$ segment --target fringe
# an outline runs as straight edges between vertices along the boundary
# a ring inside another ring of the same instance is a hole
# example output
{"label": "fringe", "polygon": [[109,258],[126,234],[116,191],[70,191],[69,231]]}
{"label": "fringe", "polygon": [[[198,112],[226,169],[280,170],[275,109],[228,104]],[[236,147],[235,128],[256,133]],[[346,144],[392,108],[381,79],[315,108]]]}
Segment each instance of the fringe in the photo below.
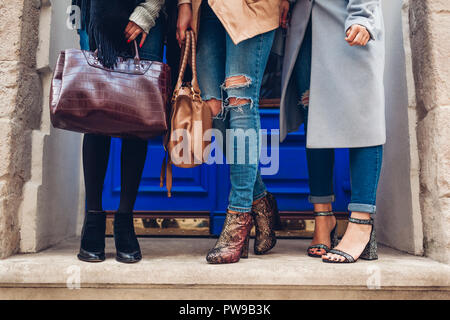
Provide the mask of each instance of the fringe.
{"label": "fringe", "polygon": [[81,14],[82,28],[86,30],[89,36],[90,46],[91,50],[98,49],[98,57],[101,63],[107,68],[113,68],[120,54],[129,53],[131,48],[125,40],[124,31],[129,21],[129,17],[137,5],[145,1],[143,0],[73,0],[72,3],[81,7]]}

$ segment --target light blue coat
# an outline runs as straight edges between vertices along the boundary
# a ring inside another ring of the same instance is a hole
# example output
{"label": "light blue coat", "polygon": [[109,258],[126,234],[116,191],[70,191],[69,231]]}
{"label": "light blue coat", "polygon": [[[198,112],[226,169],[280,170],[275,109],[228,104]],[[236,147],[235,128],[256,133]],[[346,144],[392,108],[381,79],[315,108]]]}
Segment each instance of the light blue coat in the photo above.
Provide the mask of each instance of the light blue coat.
{"label": "light blue coat", "polygon": [[[382,145],[386,140],[385,115],[385,101],[383,80],[385,60],[384,27],[380,0],[297,0],[294,5],[291,22],[286,41],[282,80],[282,95],[280,109],[280,139],[284,140],[288,132],[296,131],[303,122],[303,115],[298,105],[299,97],[292,73],[302,43],[309,19],[312,18],[312,65],[307,144],[307,148],[346,148]],[[352,47],[345,41],[346,31],[353,23],[365,26],[373,37],[366,47]]]}

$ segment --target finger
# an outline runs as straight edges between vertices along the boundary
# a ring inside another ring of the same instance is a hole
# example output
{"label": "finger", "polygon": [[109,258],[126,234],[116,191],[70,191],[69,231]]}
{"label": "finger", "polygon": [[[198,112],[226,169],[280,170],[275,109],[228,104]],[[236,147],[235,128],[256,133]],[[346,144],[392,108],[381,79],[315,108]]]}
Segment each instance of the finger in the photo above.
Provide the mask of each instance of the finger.
{"label": "finger", "polygon": [[128,42],[134,41],[137,37],[142,31],[143,30],[138,29],[137,30],[133,32],[133,34],[129,37]]}
{"label": "finger", "polygon": [[126,34],[129,33],[130,29],[133,27],[134,23],[130,21],[127,25],[125,31]]}
{"label": "finger", "polygon": [[181,45],[185,42],[186,36],[186,29],[180,29],[180,41]]}
{"label": "finger", "polygon": [[286,8],[285,7],[284,12],[283,14],[284,20],[288,20],[287,19],[289,12],[288,8]]}
{"label": "finger", "polygon": [[137,29],[138,31],[138,29],[134,24],[127,32],[125,35],[128,40]]}
{"label": "finger", "polygon": [[364,34],[361,32],[360,31],[354,40],[351,44],[352,46],[357,45],[362,45],[363,41]]}
{"label": "finger", "polygon": [[181,48],[181,45],[179,32],[177,29],[176,34],[176,38],[179,45]]}
{"label": "finger", "polygon": [[370,41],[371,37],[369,33],[367,33],[366,36],[365,40],[364,45],[368,45],[366,44]]}
{"label": "finger", "polygon": [[288,12],[289,12],[285,7],[282,14],[282,27],[285,28],[286,28],[287,20]]}
{"label": "finger", "polygon": [[346,41],[350,42],[354,41],[355,38],[358,34],[358,29],[354,26],[352,26],[349,31],[349,33],[346,39]]}
{"label": "finger", "polygon": [[362,39],[361,42],[361,46],[366,46],[368,42],[368,41],[367,37],[366,37]]}
{"label": "finger", "polygon": [[142,34],[142,38],[140,43],[140,47],[141,49],[146,40],[148,34],[144,32]]}

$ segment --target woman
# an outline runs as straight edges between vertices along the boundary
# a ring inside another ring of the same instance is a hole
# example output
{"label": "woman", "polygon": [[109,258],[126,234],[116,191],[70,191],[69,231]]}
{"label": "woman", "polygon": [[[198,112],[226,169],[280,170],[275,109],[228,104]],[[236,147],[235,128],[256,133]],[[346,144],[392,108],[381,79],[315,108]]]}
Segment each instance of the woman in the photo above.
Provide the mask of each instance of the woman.
{"label": "woman", "polygon": [[[376,211],[376,194],[382,161],[383,145],[386,139],[385,124],[383,74],[384,66],[384,50],[383,19],[379,0],[297,0],[293,8],[292,19],[287,38],[283,75],[280,121],[281,140],[286,137],[287,132],[296,131],[303,122],[307,133],[307,155],[310,184],[310,202],[314,203],[315,216],[315,233],[307,254],[313,257],[322,257],[323,262],[355,262],[358,258],[377,259],[375,233],[372,216]],[[336,220],[332,212],[332,204],[334,200],[333,185],[334,148],[350,148],[350,161],[352,192],[348,209],[351,213],[347,229],[341,242],[336,247]]]}
{"label": "woman", "polygon": [[[147,60],[162,61],[163,49],[161,18],[158,19],[164,0],[149,0],[145,1],[127,0],[111,0],[107,1],[97,0],[78,0],[73,4],[81,6],[82,14],[82,25],[87,32],[91,49],[98,49],[99,60],[107,67],[113,67],[118,56],[134,56],[130,42],[138,40],[140,57]],[[86,195],[86,213],[82,232],[79,259],[88,262],[97,262],[105,260],[105,238],[106,216],[102,206],[102,191],[109,158],[111,137],[91,134],[85,134],[83,142],[83,161]],[[120,205],[114,217],[114,236],[116,248],[116,261],[130,263],[141,261],[142,257],[138,241],[134,230],[133,217],[133,210],[147,153],[147,141],[136,139],[122,139],[121,168],[121,186]]]}
{"label": "woman", "polygon": [[[214,248],[210,250],[206,258],[209,263],[232,263],[248,256],[248,238],[254,219],[256,226],[255,254],[264,254],[274,247],[276,240],[274,229],[277,213],[275,199],[267,191],[260,174],[258,166],[259,160],[259,141],[260,121],[258,107],[261,82],[274,37],[274,30],[280,26],[280,15],[284,21],[287,14],[288,2],[279,0],[262,0],[258,1],[232,0],[223,1],[213,0],[179,0],[179,13],[177,37],[181,45],[185,38],[185,33],[188,28],[193,28],[197,37],[197,70],[202,99],[207,102],[214,116],[214,127],[222,132],[222,137],[226,137],[226,132],[249,134],[244,144],[235,142],[234,136],[227,144],[227,155],[234,154],[229,156],[231,188],[227,213],[222,232]],[[253,146],[253,152],[248,149]]]}

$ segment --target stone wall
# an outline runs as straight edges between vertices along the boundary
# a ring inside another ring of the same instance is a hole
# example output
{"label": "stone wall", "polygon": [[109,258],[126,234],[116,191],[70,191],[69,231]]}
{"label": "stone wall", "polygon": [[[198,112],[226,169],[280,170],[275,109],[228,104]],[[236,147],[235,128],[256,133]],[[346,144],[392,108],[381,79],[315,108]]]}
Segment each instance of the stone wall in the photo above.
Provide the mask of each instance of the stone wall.
{"label": "stone wall", "polygon": [[410,0],[409,18],[410,22],[410,34],[412,53],[412,60],[417,106],[417,136],[420,160],[420,199],[424,232],[424,247],[426,255],[438,261],[450,263],[450,62],[450,39],[448,35],[450,28],[450,0]]}
{"label": "stone wall", "polygon": [[40,126],[31,132],[32,150],[32,157],[30,167],[30,176],[23,189],[23,200],[18,212],[20,229],[20,252],[35,252],[48,247],[75,235],[78,228],[79,215],[84,207],[83,197],[80,193],[81,171],[81,134],[54,129],[50,123],[49,108],[49,95],[53,69],[60,51],[77,46],[77,37],[76,32],[67,28],[66,21],[67,17],[66,12],[71,0],[40,1],[39,22],[39,45],[35,51],[36,61],[36,67],[42,86],[42,98],[39,106],[42,111],[40,117]]}
{"label": "stone wall", "polygon": [[[423,254],[423,243],[422,220],[419,201],[419,170],[418,151],[416,139],[416,118],[415,103],[409,104],[408,94],[411,75],[410,55],[404,48],[410,48],[408,31],[404,37],[404,28],[408,30],[408,15],[402,17],[402,0],[382,0],[385,24],[386,46],[386,58],[384,82],[385,86],[386,106],[387,141],[384,147],[384,161],[377,198],[377,213],[376,217],[377,233],[377,238],[379,242],[400,250],[419,255]],[[403,12],[408,9],[404,7]]]}
{"label": "stone wall", "polygon": [[22,189],[25,182],[30,178],[31,150],[31,133],[33,129],[39,128],[42,100],[40,79],[36,71],[36,63],[35,54],[38,43],[38,21],[39,9],[36,1],[1,0],[0,5],[0,32],[2,40],[0,44],[0,99],[1,103],[0,114],[0,221],[0,258],[7,256],[19,250],[20,242],[20,230],[17,212],[22,200]]}
{"label": "stone wall", "polygon": [[0,44],[0,100],[2,104],[0,111],[0,218],[0,259],[17,252],[35,252],[76,234],[78,217],[82,204],[80,194],[80,135],[53,129],[50,124],[48,110],[48,95],[52,71],[59,50],[76,45],[76,35],[67,29],[65,23],[65,11],[71,0],[56,0],[51,2],[47,0],[1,0],[0,5],[0,34],[2,40]]}

